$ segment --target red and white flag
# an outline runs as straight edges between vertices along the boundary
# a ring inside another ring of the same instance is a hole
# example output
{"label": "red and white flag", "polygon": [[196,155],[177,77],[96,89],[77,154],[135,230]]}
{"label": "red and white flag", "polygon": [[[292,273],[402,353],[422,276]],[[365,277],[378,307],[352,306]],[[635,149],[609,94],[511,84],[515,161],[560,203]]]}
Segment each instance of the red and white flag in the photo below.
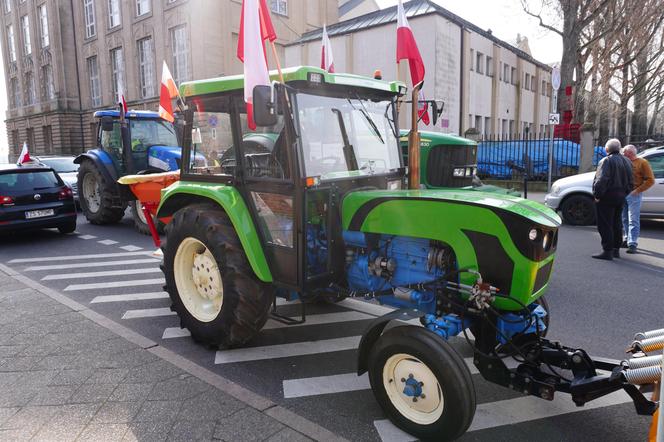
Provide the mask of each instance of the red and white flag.
{"label": "red and white flag", "polygon": [[29,153],[27,142],[24,142],[23,147],[19,156],[16,164],[19,165],[30,162],[32,161],[30,156]]}
{"label": "red and white flag", "polygon": [[173,112],[172,99],[178,97],[179,93],[176,84],[165,61],[164,60],[162,68],[162,75],[160,91],[159,115],[161,118],[170,122],[174,122],[174,116]]}
{"label": "red and white flag", "polygon": [[124,94],[123,88],[122,84],[118,89],[117,103],[120,108],[121,116],[123,119],[125,114],[128,112],[127,105]]}
{"label": "red and white flag", "polygon": [[[404,59],[408,59],[413,86],[424,80],[425,72],[424,63],[420,53],[415,39],[407,19],[402,0],[399,0],[397,8],[397,63]],[[429,124],[428,108],[427,104],[418,105],[418,113],[423,122],[427,125]],[[419,99],[423,100],[425,95],[420,91]]]}
{"label": "red and white flag", "polygon": [[324,24],[322,36],[321,61],[321,69],[328,71],[326,72],[334,73],[334,60],[333,56],[332,47],[328,34],[326,30],[326,26]]}
{"label": "red and white flag", "polygon": [[256,130],[256,125],[253,118],[253,88],[258,85],[270,85],[264,41],[276,41],[276,35],[265,0],[243,0],[237,51],[237,57],[244,63],[244,99],[246,103],[249,129]]}

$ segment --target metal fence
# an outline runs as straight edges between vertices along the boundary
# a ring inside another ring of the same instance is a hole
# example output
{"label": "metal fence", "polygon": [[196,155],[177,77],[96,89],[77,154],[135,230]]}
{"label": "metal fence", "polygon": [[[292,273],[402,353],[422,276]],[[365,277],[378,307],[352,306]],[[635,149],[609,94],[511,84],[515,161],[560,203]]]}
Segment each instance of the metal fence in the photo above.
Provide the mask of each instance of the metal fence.
{"label": "metal fence", "polygon": [[[490,136],[483,137],[479,142],[477,159],[478,167],[477,172],[480,178],[513,180],[546,181],[548,177],[549,163],[550,135],[544,134],[537,134],[525,133],[521,134]],[[553,179],[578,174],[580,155],[580,144],[556,137],[553,142],[553,160],[551,170]],[[592,163],[595,167],[598,162],[605,154],[602,147],[595,143]]]}

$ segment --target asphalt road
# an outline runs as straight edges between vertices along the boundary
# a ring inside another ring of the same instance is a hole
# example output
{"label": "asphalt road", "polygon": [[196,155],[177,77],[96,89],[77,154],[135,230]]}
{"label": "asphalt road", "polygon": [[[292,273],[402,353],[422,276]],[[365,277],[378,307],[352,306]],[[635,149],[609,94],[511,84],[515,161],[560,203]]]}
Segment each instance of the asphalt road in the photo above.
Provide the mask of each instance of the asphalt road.
{"label": "asphalt road", "polygon": [[[48,230],[0,237],[0,262],[129,328],[200,365],[234,381],[351,440],[384,441],[412,440],[388,422],[369,389],[367,380],[354,375],[357,342],[369,320],[387,310],[360,300],[349,300],[337,305],[307,306],[308,323],[302,326],[288,327],[269,321],[264,331],[248,348],[216,352],[196,344],[179,327],[179,320],[169,310],[170,301],[162,289],[163,277],[158,267],[159,260],[150,256],[154,248],[150,238],[134,232],[128,215],[121,224],[110,226],[92,226],[80,217],[77,234],[64,235]],[[599,250],[599,237],[593,227],[561,227],[556,264],[548,295],[551,312],[550,339],[556,339],[567,345],[583,348],[593,355],[621,359],[635,332],[664,327],[664,221],[643,222],[641,253],[611,262],[593,260],[589,256]],[[558,394],[554,403],[524,396],[487,383],[474,370],[473,379],[477,394],[478,409],[472,427],[462,440],[560,441],[567,440],[644,441],[650,419],[637,416],[625,395],[617,394],[576,409],[565,394]],[[453,339],[452,344],[465,359],[473,356],[469,346],[462,339]],[[296,315],[300,306],[286,304],[279,307],[281,313]]]}

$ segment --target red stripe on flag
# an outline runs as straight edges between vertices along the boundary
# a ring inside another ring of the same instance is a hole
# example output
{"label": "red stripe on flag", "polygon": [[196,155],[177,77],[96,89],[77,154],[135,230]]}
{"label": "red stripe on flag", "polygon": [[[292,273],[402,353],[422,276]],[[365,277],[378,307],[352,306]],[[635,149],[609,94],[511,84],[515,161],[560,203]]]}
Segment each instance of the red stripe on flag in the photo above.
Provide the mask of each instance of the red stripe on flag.
{"label": "red stripe on flag", "polygon": [[407,27],[399,27],[397,30],[397,62],[403,59],[408,59],[413,86],[423,80],[425,75],[425,70],[423,61],[413,34],[411,29]]}

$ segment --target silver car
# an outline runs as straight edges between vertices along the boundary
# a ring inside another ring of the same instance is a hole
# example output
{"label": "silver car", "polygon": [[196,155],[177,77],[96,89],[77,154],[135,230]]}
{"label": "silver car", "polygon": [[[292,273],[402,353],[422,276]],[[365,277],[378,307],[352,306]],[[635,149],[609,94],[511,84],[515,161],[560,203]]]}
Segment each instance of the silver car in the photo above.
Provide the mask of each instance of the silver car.
{"label": "silver car", "polygon": [[[594,199],[592,193],[592,184],[596,172],[589,172],[560,179],[554,182],[550,193],[545,196],[545,205],[561,213],[564,222],[573,225],[587,225],[595,223],[595,214]],[[644,150],[638,156],[648,160],[653,170],[655,178],[655,184],[643,194],[641,210],[641,218],[664,218],[664,146]]]}
{"label": "silver car", "polygon": [[35,159],[53,169],[54,169],[64,182],[72,189],[75,201],[78,202],[77,181],[77,174],[79,165],[74,163],[75,156],[40,156]]}

